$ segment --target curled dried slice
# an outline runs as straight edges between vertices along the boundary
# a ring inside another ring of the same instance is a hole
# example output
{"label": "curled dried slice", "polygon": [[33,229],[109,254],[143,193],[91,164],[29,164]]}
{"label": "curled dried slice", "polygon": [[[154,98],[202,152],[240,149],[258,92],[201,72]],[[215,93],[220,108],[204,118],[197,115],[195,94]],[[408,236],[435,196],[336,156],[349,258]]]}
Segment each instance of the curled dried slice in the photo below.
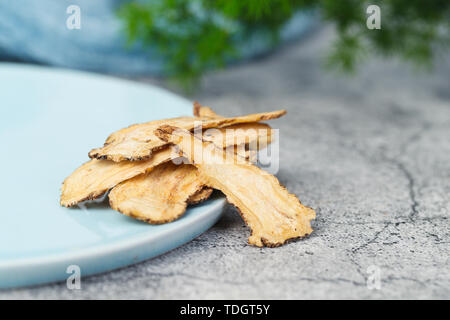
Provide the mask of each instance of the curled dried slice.
{"label": "curled dried slice", "polygon": [[[313,232],[309,222],[316,217],[313,209],[303,206],[295,195],[289,193],[274,176],[249,163],[240,163],[235,159],[231,159],[225,153],[214,146],[195,137],[188,131],[167,126],[158,129],[155,134],[163,140],[177,145],[183,155],[197,167],[200,179],[208,186],[222,191],[227,197],[228,201],[237,207],[245,221],[251,229],[251,235],[248,243],[258,246],[265,246],[274,247],[284,244],[287,240],[306,236]],[[196,162],[196,159],[202,159],[202,162]]]}
{"label": "curled dried slice", "polygon": [[93,159],[84,164],[76,170],[63,182],[62,191],[60,202],[62,206],[69,207],[73,206],[80,202],[87,200],[92,200],[100,197],[117,184],[125,180],[132,178],[149,170],[158,165],[171,159],[174,155],[169,148],[156,152],[151,159],[144,161],[130,162],[126,161],[118,163],[110,161]]}
{"label": "curled dried slice", "polygon": [[[198,174],[197,170],[194,166],[187,164],[183,164],[177,165],[170,161],[155,168],[146,174],[135,177],[122,183],[117,186],[110,192],[109,196],[111,208],[131,217],[153,224],[160,224],[170,222],[180,217],[185,211],[190,197],[203,190],[204,185],[198,178]],[[201,200],[206,195],[204,193],[197,201]]]}
{"label": "curled dried slice", "polygon": [[194,132],[196,136],[206,141],[212,142],[217,146],[225,148],[230,151],[232,151],[240,156],[254,162],[256,158],[257,151],[263,149],[272,142],[274,132],[269,125],[262,123],[255,122],[255,123],[236,124],[221,128],[210,128],[198,133]]}
{"label": "curled dried slice", "polygon": [[209,118],[223,118],[223,117],[214,112],[210,107],[200,105],[196,100],[194,103],[194,107],[193,112],[194,116],[198,117]]}
{"label": "curled dried slice", "polygon": [[203,131],[202,139],[213,143],[217,146],[223,146],[223,148],[234,145],[239,146],[245,145],[252,149],[260,150],[272,142],[273,132],[270,126],[264,123],[254,123],[235,124],[230,126],[219,128],[211,128]]}
{"label": "curled dried slice", "polygon": [[193,117],[182,117],[163,120],[158,120],[142,124],[136,124],[120,130],[111,134],[107,139],[103,147],[91,150],[88,157],[97,159],[110,160],[116,162],[125,161],[123,160],[137,161],[146,160],[150,158],[153,152],[163,148],[165,145],[152,134],[152,131],[164,124],[174,125],[183,128],[192,128],[194,121],[200,121]]}
{"label": "curled dried slice", "polygon": [[92,150],[88,155],[92,158],[111,160],[117,162],[125,160],[135,161],[138,160],[144,160],[150,158],[153,152],[164,147],[166,143],[155,136],[154,131],[159,127],[163,125],[168,125],[181,128],[192,131],[195,127],[208,128],[228,126],[237,123],[244,123],[264,121],[281,117],[287,112],[284,110],[270,112],[229,118],[210,118],[188,117],[154,121],[142,124],[137,124],[113,133],[107,140],[104,147]]}
{"label": "curled dried slice", "polygon": [[[203,130],[202,135],[203,140],[212,142],[216,145],[225,147],[234,145],[235,147],[244,146],[245,148],[238,149],[237,152],[244,156],[248,153],[248,149],[253,150],[258,150],[267,147],[271,142],[273,138],[273,132],[270,126],[264,123],[255,122],[253,123],[241,123],[219,128],[212,128]],[[193,115],[197,117],[212,118],[223,118],[223,117],[214,112],[210,107],[200,105],[196,100],[194,103]]]}
{"label": "curled dried slice", "polygon": [[204,188],[200,190],[188,198],[187,203],[190,205],[198,204],[205,201],[209,198],[213,191],[213,189],[208,187],[204,187]]}

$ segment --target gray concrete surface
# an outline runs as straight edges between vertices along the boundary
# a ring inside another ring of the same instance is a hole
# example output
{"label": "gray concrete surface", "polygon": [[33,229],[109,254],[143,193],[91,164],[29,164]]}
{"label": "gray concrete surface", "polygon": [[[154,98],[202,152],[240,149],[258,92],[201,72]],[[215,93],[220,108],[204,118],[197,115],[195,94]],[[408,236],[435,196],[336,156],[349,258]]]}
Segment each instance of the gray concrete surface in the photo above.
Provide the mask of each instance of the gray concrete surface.
{"label": "gray concrete surface", "polygon": [[[284,48],[273,55],[208,76],[201,90],[193,97],[226,115],[247,113],[286,107],[289,116],[271,123],[281,130],[281,167],[278,178],[306,204],[318,210],[311,237],[274,249],[249,247],[246,243],[249,231],[233,208],[229,207],[217,225],[194,241],[155,259],[117,271],[83,279],[81,291],[70,291],[62,284],[0,292],[0,298],[107,298],[232,299],[245,298],[280,299],[359,298],[368,299],[387,298],[450,299],[450,293],[450,59],[446,56],[439,58],[437,71],[430,73],[416,72],[407,66],[395,61],[372,60],[362,67],[357,77],[347,77],[322,70],[323,57],[335,34],[328,28],[316,32],[307,39]],[[371,290],[370,285],[372,270],[380,270],[381,288]]]}

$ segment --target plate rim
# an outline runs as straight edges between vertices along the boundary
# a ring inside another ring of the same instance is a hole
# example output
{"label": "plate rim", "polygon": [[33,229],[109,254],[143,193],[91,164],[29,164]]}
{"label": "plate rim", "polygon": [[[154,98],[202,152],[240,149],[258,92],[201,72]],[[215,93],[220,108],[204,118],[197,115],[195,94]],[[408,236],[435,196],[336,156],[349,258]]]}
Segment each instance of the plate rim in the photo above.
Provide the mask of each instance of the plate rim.
{"label": "plate rim", "polygon": [[[67,260],[73,260],[89,258],[94,256],[100,249],[103,254],[112,253],[116,251],[121,251],[130,248],[138,246],[155,239],[154,235],[144,232],[141,234],[124,239],[117,239],[104,245],[100,244],[94,245],[87,248],[80,248],[67,252],[46,254],[38,257],[5,259],[7,260],[0,260],[0,270],[2,269],[13,268],[30,264],[41,264],[43,259],[47,263],[58,263]],[[224,196],[219,198],[210,200],[212,202],[207,205],[212,206],[206,211],[197,213],[186,222],[183,224],[180,222],[183,217],[168,224],[175,224],[175,228],[162,231],[158,235],[158,237],[182,230],[188,225],[194,224],[200,220],[203,220],[204,216],[208,216],[212,211],[221,210],[226,203],[226,199]]]}
{"label": "plate rim", "polygon": [[[223,214],[227,198],[223,196],[208,200],[208,207],[184,220],[184,216],[170,223],[174,226],[159,232],[157,236],[145,231],[135,235],[118,238],[106,243],[99,242],[95,244],[59,252],[47,253],[37,256],[0,259],[0,279],[4,279],[5,272],[13,273],[18,268],[30,278],[31,269],[36,268],[35,273],[44,268],[50,269],[70,261],[96,261],[95,256],[108,256],[112,259],[115,254],[119,254],[133,248],[139,248],[168,235],[179,233],[203,222],[202,227],[195,231],[190,231],[188,240],[174,246],[168,245],[163,245],[164,249],[150,253],[151,249],[142,255],[139,261],[129,261],[116,266],[111,266],[111,263],[105,262],[105,267],[101,267],[102,271],[89,272],[85,275],[99,274],[132,265],[140,261],[144,261],[161,255],[171,250],[189,242],[206,231],[218,221]],[[87,71],[66,69],[63,68],[6,62],[0,62],[0,69],[18,70],[20,72],[42,72],[65,76],[74,77],[79,81],[83,78],[90,78],[94,80],[132,87],[137,87],[169,96],[182,100],[189,104],[189,100],[177,94],[149,83],[143,83],[124,78],[119,78]],[[6,288],[23,287],[60,281],[60,276],[56,275],[51,279],[27,280],[25,285],[21,280],[4,281],[0,281],[0,288]],[[186,108],[187,112],[192,113],[191,109]],[[213,222],[210,226],[205,226]]]}

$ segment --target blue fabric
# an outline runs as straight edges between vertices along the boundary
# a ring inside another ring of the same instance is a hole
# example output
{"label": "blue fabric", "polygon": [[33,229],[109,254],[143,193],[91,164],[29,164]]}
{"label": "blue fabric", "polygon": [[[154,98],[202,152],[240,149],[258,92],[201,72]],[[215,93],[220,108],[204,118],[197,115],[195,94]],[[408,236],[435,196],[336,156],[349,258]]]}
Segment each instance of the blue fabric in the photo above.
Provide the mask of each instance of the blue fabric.
{"label": "blue fabric", "polygon": [[[0,0],[0,58],[12,57],[17,59],[64,67],[102,72],[134,75],[143,74],[161,74],[163,70],[163,58],[152,48],[143,49],[136,46],[131,48],[125,46],[126,40],[122,30],[121,22],[116,15],[117,8],[128,0]],[[282,39],[286,41],[307,31],[315,19],[313,15],[307,14],[298,14],[287,24],[282,33]],[[266,41],[256,34],[253,40],[246,43],[243,49],[243,57],[248,58],[266,51],[270,48]],[[66,12],[67,7],[74,4],[81,8],[81,30],[71,30],[66,27],[66,21],[69,16]]]}

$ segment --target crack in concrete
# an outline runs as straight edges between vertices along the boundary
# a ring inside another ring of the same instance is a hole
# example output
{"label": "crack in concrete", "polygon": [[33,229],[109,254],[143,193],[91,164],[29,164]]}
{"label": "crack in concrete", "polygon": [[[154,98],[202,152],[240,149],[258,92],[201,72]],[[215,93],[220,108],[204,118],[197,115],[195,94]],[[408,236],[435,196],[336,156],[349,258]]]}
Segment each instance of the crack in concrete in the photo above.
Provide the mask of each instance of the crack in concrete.
{"label": "crack in concrete", "polygon": [[414,282],[420,285],[425,287],[426,285],[425,283],[417,279],[408,277],[400,276],[402,277],[389,276],[384,279],[383,280],[384,283],[389,283],[393,281],[409,281]]}
{"label": "crack in concrete", "polygon": [[441,238],[437,235],[433,233],[427,232],[425,232],[428,236],[433,237],[435,239],[435,243],[438,244],[444,243],[442,241],[441,243]]}
{"label": "crack in concrete", "polygon": [[416,198],[415,185],[414,177],[404,165],[404,164],[397,160],[389,159],[404,175],[406,177],[408,184],[408,190],[411,203],[411,211],[409,215],[409,220],[414,220],[418,215],[419,214],[418,209],[419,204]]}
{"label": "crack in concrete", "polygon": [[368,241],[359,246],[359,247],[352,249],[352,253],[356,253],[360,250],[365,248],[369,245],[376,242],[378,239],[381,233],[382,233],[392,224],[390,223],[386,223],[382,229],[375,233],[375,235]]}
{"label": "crack in concrete", "polygon": [[[408,194],[411,202],[409,218],[412,222],[419,214],[418,208],[420,203],[417,201],[415,187],[416,183],[414,178],[411,172],[407,169],[405,165],[397,159],[390,158],[383,153],[380,153],[380,160],[393,165],[400,171],[407,181]],[[362,150],[358,148],[354,149],[363,156],[370,160],[374,160],[372,157]]]}
{"label": "crack in concrete", "polygon": [[353,256],[349,255],[351,256],[348,256],[349,260],[356,266],[356,270],[359,275],[365,280],[366,279],[366,275],[362,272],[362,266],[355,260]]}
{"label": "crack in concrete", "polygon": [[[413,175],[399,159],[398,161],[398,157],[394,158],[389,158],[386,154],[382,153],[382,159],[395,165],[403,174],[407,180],[408,184],[408,191],[411,203],[411,211],[409,215],[409,220],[414,221],[419,214],[418,208],[419,204],[417,200],[415,188],[416,183]],[[422,123],[420,130],[413,134],[402,144],[399,156],[403,154],[407,151],[409,146],[413,143],[419,140],[426,131],[431,127],[430,123]]]}
{"label": "crack in concrete", "polygon": [[[415,189],[416,185],[415,180],[413,175],[406,167],[398,158],[407,151],[411,144],[419,140],[428,129],[431,128],[431,124],[427,122],[423,122],[418,130],[407,138],[405,142],[401,144],[400,149],[397,157],[393,158],[388,157],[381,149],[379,153],[377,153],[382,161],[393,164],[403,175],[407,179],[407,184],[408,192],[411,204],[410,210],[412,210],[408,216],[410,221],[414,221],[419,215],[419,209],[418,211],[419,204],[416,193]],[[358,147],[357,148],[357,143],[352,143],[347,146],[356,151],[363,157],[371,161],[377,160],[373,156],[366,151]],[[341,128],[334,128],[338,132],[342,132]]]}
{"label": "crack in concrete", "polygon": [[[391,158],[384,153],[380,152],[380,160],[393,165],[400,171],[407,181],[408,194],[410,199],[411,204],[410,209],[410,213],[408,216],[411,221],[415,220],[416,216],[417,218],[419,214],[418,206],[419,208],[419,203],[417,199],[415,190],[416,186],[415,180],[412,174],[406,167],[402,162],[397,159]],[[362,149],[358,148],[353,145],[353,150],[357,151],[361,155],[365,158],[372,161],[376,160],[372,156]],[[416,139],[409,139],[408,143],[413,143]],[[417,139],[422,135],[420,134],[416,134]],[[406,150],[408,146],[404,146],[403,149]]]}
{"label": "crack in concrete", "polygon": [[311,277],[302,277],[284,278],[266,279],[257,283],[248,279],[244,282],[240,281],[233,281],[221,278],[214,278],[202,277],[195,275],[181,272],[159,273],[155,272],[151,272],[147,274],[159,278],[169,278],[178,276],[200,281],[207,282],[216,282],[233,285],[248,285],[255,286],[261,284],[276,282],[284,282],[301,281],[305,281],[317,283],[319,281],[333,283],[345,282],[350,283],[356,286],[364,286],[366,282],[360,282],[347,279],[339,277],[337,278]]}
{"label": "crack in concrete", "polygon": [[317,281],[327,282],[336,284],[337,283],[344,282],[352,284],[356,286],[364,286],[366,285],[365,282],[358,282],[353,280],[342,278],[340,277],[331,279],[329,278],[324,278],[320,277],[314,278],[308,278],[304,277],[302,278],[298,278],[287,280],[290,281],[295,280],[304,281],[315,282],[313,283],[317,284]]}

